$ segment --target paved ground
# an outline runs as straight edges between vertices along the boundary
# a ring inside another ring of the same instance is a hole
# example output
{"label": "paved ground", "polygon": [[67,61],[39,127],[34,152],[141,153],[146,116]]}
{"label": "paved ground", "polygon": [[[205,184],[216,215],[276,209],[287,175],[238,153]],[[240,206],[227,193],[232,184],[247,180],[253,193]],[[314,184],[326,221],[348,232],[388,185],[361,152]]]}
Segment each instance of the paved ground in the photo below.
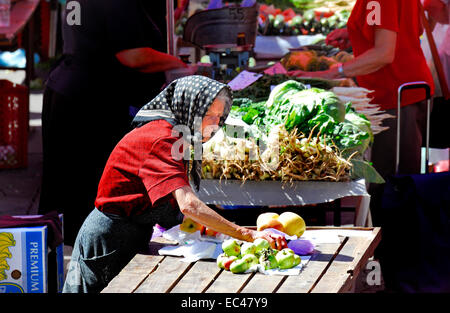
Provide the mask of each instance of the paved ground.
{"label": "paved ground", "polygon": [[[38,93],[30,95],[30,127],[28,147],[28,167],[24,169],[10,170],[2,170],[0,173],[0,214],[17,215],[37,214],[37,204],[39,197],[39,192],[42,168],[41,122],[42,100],[42,94]],[[7,79],[16,83],[21,83],[24,77],[24,73],[20,71],[0,71],[0,79]]]}
{"label": "paved ground", "polygon": [[[42,149],[41,126],[42,98],[42,92],[30,94],[30,112],[28,148],[28,167],[23,169],[7,170],[0,170],[0,215],[33,215],[37,214],[39,200],[42,170]],[[20,71],[0,71],[0,79],[7,79],[15,83],[22,83],[24,78],[24,72]],[[69,263],[71,252],[71,246],[65,246],[65,264]]]}
{"label": "paved ground", "polygon": [[[0,215],[30,215],[37,214],[37,207],[39,200],[40,189],[42,170],[42,151],[41,128],[42,93],[32,93],[30,96],[30,129],[28,145],[28,167],[24,169],[10,170],[0,170]],[[366,282],[366,276],[371,271],[365,270],[359,278],[355,292],[368,292],[370,293],[383,290],[383,285],[377,286],[368,286]],[[8,79],[16,83],[21,83],[24,78],[24,72],[0,71],[0,79]],[[354,212],[342,212],[342,224],[346,226],[351,226],[354,216]],[[70,259],[71,251],[71,247],[65,245],[65,269]],[[333,216],[328,214],[326,220],[328,225],[332,225],[333,221]]]}

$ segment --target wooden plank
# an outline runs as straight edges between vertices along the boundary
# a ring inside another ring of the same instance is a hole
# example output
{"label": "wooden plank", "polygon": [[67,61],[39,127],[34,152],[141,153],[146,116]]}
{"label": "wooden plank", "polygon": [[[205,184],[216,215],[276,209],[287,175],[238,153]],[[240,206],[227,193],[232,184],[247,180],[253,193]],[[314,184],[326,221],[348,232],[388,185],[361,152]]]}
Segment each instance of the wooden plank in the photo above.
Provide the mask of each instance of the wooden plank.
{"label": "wooden plank", "polygon": [[[280,292],[333,292],[344,291],[351,285],[353,276],[357,276],[380,241],[381,233],[379,228],[367,227],[308,227],[307,230],[334,230],[338,234],[349,236],[346,243],[338,248],[338,244],[323,244],[316,247],[321,252],[312,258],[299,276],[267,276],[259,273],[245,274],[234,274],[219,269],[213,261],[203,260],[193,263],[182,262],[181,258],[157,255],[158,250],[169,243],[164,241],[151,243],[150,250],[136,256],[108,286],[102,291],[103,293],[132,292],[199,292],[218,293],[249,292],[257,293]],[[357,230],[371,233],[371,236],[363,236],[353,235],[343,230]],[[336,251],[341,249],[338,255],[333,255]],[[336,258],[333,262],[329,263],[335,256]]]}
{"label": "wooden plank", "polygon": [[352,280],[357,277],[360,273],[363,267],[365,267],[369,258],[372,256],[381,239],[381,228],[376,228],[372,233],[371,237],[362,242],[357,251],[354,259],[352,263],[346,271],[351,275],[347,276],[346,280],[341,282],[342,286],[342,290],[338,292],[344,292],[352,288]]}
{"label": "wooden plank", "polygon": [[360,248],[364,245],[368,238],[356,237],[348,237],[348,239],[337,256],[335,257],[327,271],[313,288],[310,292],[317,293],[332,293],[343,292],[344,282],[351,280],[352,273],[348,272],[354,262]]}
{"label": "wooden plank", "polygon": [[245,287],[243,288],[242,293],[273,293],[281,282],[286,276],[281,276],[275,275],[271,276],[262,274],[257,272],[251,279]]}
{"label": "wooden plank", "polygon": [[222,271],[215,281],[213,283],[206,291],[206,293],[237,293],[241,291],[243,287],[250,278],[256,274],[254,273],[238,274],[234,274],[229,271]]}
{"label": "wooden plank", "polygon": [[287,278],[276,292],[279,293],[308,293],[317,282],[335,256],[342,243],[332,243],[328,244],[322,244],[317,246],[316,248],[319,252],[314,254],[300,274],[296,276],[290,276]]}
{"label": "wooden plank", "polygon": [[186,274],[176,285],[171,291],[173,293],[200,293],[204,291],[214,280],[216,276],[220,273],[221,269],[217,265],[215,261],[198,260],[193,266]]}
{"label": "wooden plank", "polygon": [[132,293],[136,287],[140,285],[162,260],[164,257],[160,256],[137,254],[123,269],[108,285],[105,289],[103,289],[102,293]]}
{"label": "wooden plank", "polygon": [[164,293],[169,292],[191,267],[192,267],[193,263],[180,261],[182,260],[182,258],[176,257],[165,257],[161,263],[159,263],[157,267],[145,280],[135,291],[135,293]]}

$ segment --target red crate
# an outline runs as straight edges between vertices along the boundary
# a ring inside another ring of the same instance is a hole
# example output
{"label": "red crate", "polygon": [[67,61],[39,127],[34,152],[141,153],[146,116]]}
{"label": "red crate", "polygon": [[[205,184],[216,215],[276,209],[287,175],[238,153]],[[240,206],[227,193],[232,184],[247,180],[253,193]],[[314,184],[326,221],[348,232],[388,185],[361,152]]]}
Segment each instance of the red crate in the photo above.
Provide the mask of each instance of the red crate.
{"label": "red crate", "polygon": [[0,80],[0,169],[5,169],[22,168],[27,166],[28,143],[29,95],[27,86],[15,84],[7,80]]}

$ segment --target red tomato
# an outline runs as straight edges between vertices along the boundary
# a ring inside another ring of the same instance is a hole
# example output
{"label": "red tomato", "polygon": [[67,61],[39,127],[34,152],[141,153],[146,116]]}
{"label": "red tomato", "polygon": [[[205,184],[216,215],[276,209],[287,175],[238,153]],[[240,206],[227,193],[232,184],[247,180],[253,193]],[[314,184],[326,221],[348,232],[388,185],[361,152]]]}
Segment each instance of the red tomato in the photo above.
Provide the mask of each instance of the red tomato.
{"label": "red tomato", "polygon": [[317,19],[326,18],[330,17],[334,15],[334,11],[327,9],[317,9],[314,11]]}
{"label": "red tomato", "polygon": [[268,6],[266,4],[263,8],[263,6],[260,7],[260,12],[261,12],[268,15],[269,14],[271,14],[275,16],[277,14],[276,11],[275,7],[272,5]]}
{"label": "red tomato", "polygon": [[282,14],[285,18],[286,23],[287,22],[293,19],[296,15],[295,11],[291,8],[287,9],[282,12]]}

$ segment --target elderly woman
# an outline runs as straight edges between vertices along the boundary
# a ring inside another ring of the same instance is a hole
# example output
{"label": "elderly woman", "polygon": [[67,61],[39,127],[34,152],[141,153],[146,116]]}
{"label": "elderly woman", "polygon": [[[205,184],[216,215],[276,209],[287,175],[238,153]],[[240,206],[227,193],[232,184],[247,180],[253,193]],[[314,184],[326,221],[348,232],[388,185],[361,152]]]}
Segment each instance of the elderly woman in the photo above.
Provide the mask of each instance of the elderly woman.
{"label": "elderly woman", "polygon": [[[222,126],[230,110],[231,104],[231,91],[228,86],[202,76],[189,76],[175,81],[139,111],[133,122],[135,128],[120,141],[111,154],[104,170],[99,186],[94,209],[85,221],[78,234],[74,247],[71,263],[64,287],[63,292],[99,292],[110,282],[139,250],[146,247],[151,237],[153,225],[157,223],[164,227],[171,227],[182,222],[182,214],[211,229],[238,239],[251,242],[258,238],[263,238],[269,241],[273,248],[281,249],[287,246],[284,238],[279,235],[251,230],[237,225],[227,220],[200,201],[191,189],[187,173],[188,166],[180,150],[180,142],[197,145],[211,138],[213,130]],[[201,160],[194,160],[190,172],[195,187],[199,188],[201,163]],[[182,137],[180,132],[176,130],[184,130]]]}
{"label": "elderly woman", "polygon": [[[396,115],[397,99],[398,88],[405,83],[419,81],[425,81],[430,85],[434,94],[434,85],[432,77],[420,45],[420,37],[423,32],[420,17],[420,0],[357,0],[349,19],[347,29],[338,30],[330,34],[327,39],[327,43],[344,48],[352,46],[354,54],[354,59],[331,69],[327,71],[310,73],[300,72],[291,72],[291,75],[329,78],[330,79],[349,77],[356,78],[359,86],[372,90],[373,103],[378,105],[392,115]],[[425,95],[424,91],[410,90],[403,95],[401,114],[402,126],[401,133],[400,172],[407,174],[420,173],[422,134],[426,120],[426,108]],[[374,166],[381,175],[386,178],[395,173],[396,119],[386,119],[383,125],[391,128],[375,136],[371,157]],[[376,218],[374,214],[374,223]]]}
{"label": "elderly woman", "polygon": [[[129,114],[130,108],[140,108],[151,100],[160,92],[165,82],[164,70],[187,67],[182,61],[172,55],[166,54],[165,1],[123,0],[79,0],[68,1],[62,25],[62,32],[64,41],[63,55],[48,77],[43,98],[42,125],[43,155],[43,171],[38,213],[43,215],[54,210],[64,214],[64,237],[65,245],[73,246],[77,234],[84,220],[90,212],[89,205],[95,200],[98,183],[109,155],[119,140],[129,131],[132,118]],[[71,16],[80,16],[79,23],[70,20]],[[70,9],[76,3],[80,12],[74,9]]]}

